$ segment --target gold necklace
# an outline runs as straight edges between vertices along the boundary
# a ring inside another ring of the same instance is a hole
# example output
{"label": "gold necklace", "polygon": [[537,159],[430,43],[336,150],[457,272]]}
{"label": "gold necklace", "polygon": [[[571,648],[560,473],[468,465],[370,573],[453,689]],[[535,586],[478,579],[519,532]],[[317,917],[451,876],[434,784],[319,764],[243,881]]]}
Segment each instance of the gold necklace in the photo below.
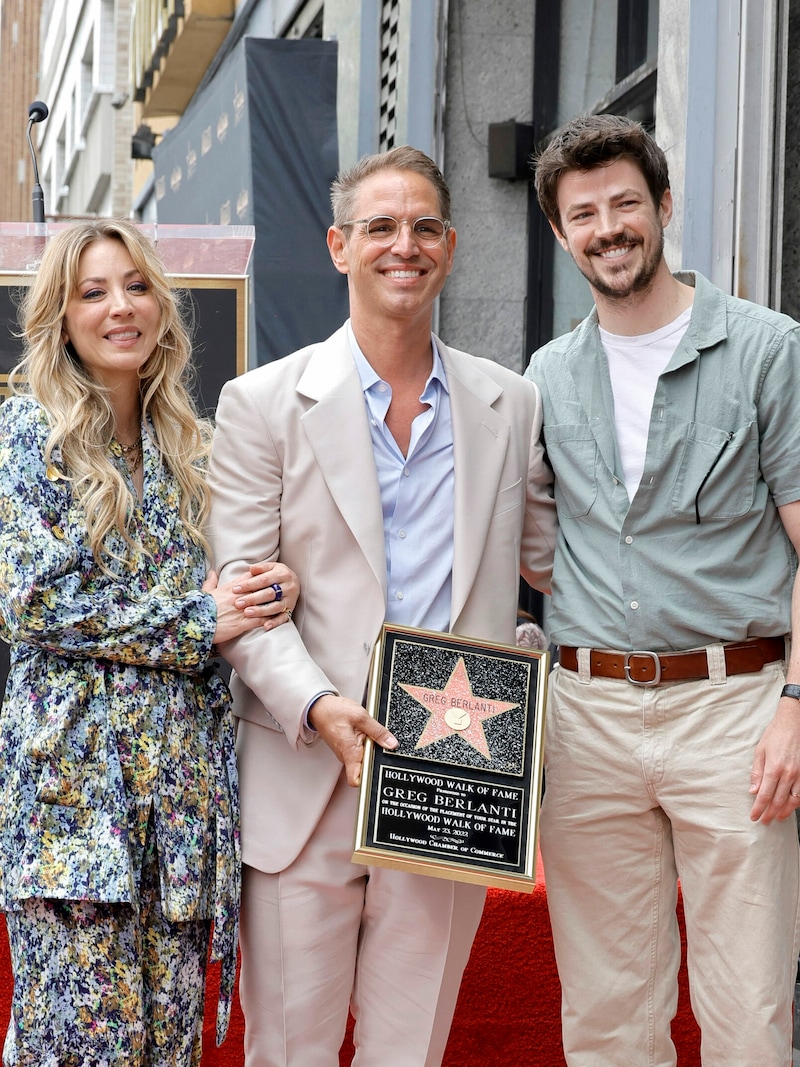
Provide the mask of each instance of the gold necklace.
{"label": "gold necklace", "polygon": [[132,474],[136,473],[142,464],[143,458],[143,443],[141,433],[135,442],[129,445],[124,445],[118,441],[117,442],[130,471]]}

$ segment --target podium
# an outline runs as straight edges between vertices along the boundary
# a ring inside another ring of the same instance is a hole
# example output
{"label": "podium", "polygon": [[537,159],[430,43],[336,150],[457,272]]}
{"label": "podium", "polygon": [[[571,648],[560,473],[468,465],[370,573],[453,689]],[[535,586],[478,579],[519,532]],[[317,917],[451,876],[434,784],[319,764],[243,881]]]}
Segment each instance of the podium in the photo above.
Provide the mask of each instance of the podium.
{"label": "podium", "polygon": [[[255,237],[255,227],[149,223],[139,226],[153,241],[174,287],[181,291],[190,322],[196,372],[195,397],[200,413],[213,418],[219,393],[225,381],[248,370],[251,311],[250,265]],[[37,265],[48,239],[70,222],[46,223],[0,223],[0,403],[9,395],[8,376],[23,354],[18,313],[21,296],[35,276]],[[9,662],[7,645],[0,641],[0,695],[4,691]]]}

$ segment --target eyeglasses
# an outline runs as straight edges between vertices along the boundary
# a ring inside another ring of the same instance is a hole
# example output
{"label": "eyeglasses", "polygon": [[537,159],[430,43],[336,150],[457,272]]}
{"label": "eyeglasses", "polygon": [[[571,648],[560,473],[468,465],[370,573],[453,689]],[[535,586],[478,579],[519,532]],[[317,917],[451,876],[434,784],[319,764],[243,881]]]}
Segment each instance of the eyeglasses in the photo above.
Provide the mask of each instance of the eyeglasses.
{"label": "eyeglasses", "polygon": [[412,220],[398,220],[390,216],[377,216],[367,219],[350,220],[340,224],[340,228],[353,225],[363,225],[368,239],[378,245],[390,245],[397,240],[403,225],[408,225],[414,241],[423,245],[432,246],[441,242],[450,227],[450,220],[444,220],[434,216],[425,216]]}

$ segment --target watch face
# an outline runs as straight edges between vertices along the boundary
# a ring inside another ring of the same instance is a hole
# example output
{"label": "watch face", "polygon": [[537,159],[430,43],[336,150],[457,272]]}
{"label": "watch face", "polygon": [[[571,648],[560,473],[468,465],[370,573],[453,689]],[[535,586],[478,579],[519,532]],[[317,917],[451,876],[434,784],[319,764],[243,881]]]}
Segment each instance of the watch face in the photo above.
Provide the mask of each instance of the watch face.
{"label": "watch face", "polygon": [[800,685],[796,684],[786,684],[781,691],[781,696],[785,696],[800,700]]}

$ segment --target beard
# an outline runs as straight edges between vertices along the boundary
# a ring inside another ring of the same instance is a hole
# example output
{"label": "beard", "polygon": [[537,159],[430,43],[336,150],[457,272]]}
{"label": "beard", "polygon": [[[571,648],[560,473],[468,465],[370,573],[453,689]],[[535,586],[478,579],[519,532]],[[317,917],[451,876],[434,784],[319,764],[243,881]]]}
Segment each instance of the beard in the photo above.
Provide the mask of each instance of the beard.
{"label": "beard", "polygon": [[663,227],[650,253],[645,257],[637,269],[631,274],[629,268],[624,267],[619,270],[616,283],[613,274],[611,279],[594,270],[592,257],[600,252],[623,245],[643,247],[645,241],[639,236],[626,231],[611,240],[594,242],[584,253],[590,265],[585,268],[576,262],[578,268],[592,288],[607,299],[623,301],[633,296],[647,291],[650,287],[663,258],[664,240],[664,232]]}

